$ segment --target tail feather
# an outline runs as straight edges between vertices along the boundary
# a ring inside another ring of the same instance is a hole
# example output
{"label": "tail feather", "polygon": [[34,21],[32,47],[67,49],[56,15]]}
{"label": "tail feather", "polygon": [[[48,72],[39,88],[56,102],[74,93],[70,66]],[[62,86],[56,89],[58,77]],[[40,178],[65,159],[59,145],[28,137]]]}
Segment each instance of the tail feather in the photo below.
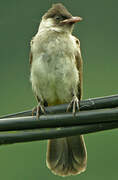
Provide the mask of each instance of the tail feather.
{"label": "tail feather", "polygon": [[86,149],[84,141],[83,136],[71,136],[73,137],[55,139],[53,140],[49,140],[48,144],[47,155],[47,164],[48,168],[52,170],[53,173],[61,176],[65,176],[74,175],[78,174],[82,172],[86,169],[87,157]]}

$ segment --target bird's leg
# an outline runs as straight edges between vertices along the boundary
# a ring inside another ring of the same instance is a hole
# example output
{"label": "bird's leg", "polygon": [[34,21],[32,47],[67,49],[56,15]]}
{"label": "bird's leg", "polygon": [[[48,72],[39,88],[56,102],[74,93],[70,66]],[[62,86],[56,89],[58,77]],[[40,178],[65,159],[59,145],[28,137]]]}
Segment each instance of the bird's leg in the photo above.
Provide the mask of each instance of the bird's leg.
{"label": "bird's leg", "polygon": [[45,108],[42,102],[38,102],[38,105],[37,106],[33,108],[32,113],[33,116],[35,111],[36,111],[36,119],[38,119],[41,113],[46,114],[45,109]]}
{"label": "bird's leg", "polygon": [[39,102],[37,106],[36,117],[38,119],[40,115],[40,112],[43,112],[41,113],[46,114],[44,105],[40,102]]}
{"label": "bird's leg", "polygon": [[44,99],[43,103],[38,97],[37,95],[38,105],[37,106],[33,108],[32,113],[32,117],[34,114],[36,110],[36,119],[38,119],[41,113],[46,114],[45,107],[48,106],[47,100],[46,102]]}
{"label": "bird's leg", "polygon": [[68,110],[72,108],[72,112],[74,116],[76,112],[76,110],[80,110],[80,102],[77,96],[75,94],[72,99],[67,108],[67,111],[70,111]]}

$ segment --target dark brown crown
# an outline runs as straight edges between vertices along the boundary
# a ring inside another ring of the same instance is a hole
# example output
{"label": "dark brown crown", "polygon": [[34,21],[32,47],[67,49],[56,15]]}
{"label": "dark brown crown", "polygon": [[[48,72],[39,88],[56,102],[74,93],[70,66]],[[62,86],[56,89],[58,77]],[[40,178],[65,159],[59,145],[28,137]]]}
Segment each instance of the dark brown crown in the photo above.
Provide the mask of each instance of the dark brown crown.
{"label": "dark brown crown", "polygon": [[52,18],[57,15],[57,16],[61,16],[65,18],[66,19],[73,17],[72,16],[68,11],[61,3],[56,3],[58,4],[54,4],[53,3],[52,8],[49,9],[47,13],[44,14],[43,18],[45,19]]}

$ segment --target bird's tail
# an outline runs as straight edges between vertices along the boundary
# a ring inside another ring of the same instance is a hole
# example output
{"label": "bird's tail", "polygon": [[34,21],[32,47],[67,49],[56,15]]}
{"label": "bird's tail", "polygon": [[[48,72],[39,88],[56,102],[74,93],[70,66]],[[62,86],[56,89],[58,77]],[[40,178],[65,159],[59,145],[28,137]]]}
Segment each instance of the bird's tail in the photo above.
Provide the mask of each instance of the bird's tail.
{"label": "bird's tail", "polygon": [[47,165],[50,170],[55,174],[62,176],[76,175],[86,170],[87,156],[86,149],[83,136],[77,135],[79,136],[74,136],[65,138],[61,138],[52,140],[49,140],[47,150]]}

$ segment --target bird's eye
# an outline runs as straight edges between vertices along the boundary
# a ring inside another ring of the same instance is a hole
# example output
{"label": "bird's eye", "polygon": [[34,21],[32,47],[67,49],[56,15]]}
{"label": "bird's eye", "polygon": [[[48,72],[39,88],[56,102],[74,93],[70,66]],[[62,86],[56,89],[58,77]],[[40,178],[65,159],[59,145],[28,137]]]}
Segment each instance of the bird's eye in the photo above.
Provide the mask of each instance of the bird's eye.
{"label": "bird's eye", "polygon": [[60,20],[61,19],[60,16],[55,16],[56,21],[57,20]]}
{"label": "bird's eye", "polygon": [[66,19],[67,19],[67,17],[60,15],[62,16],[57,15],[54,17],[57,22],[62,21]]}

